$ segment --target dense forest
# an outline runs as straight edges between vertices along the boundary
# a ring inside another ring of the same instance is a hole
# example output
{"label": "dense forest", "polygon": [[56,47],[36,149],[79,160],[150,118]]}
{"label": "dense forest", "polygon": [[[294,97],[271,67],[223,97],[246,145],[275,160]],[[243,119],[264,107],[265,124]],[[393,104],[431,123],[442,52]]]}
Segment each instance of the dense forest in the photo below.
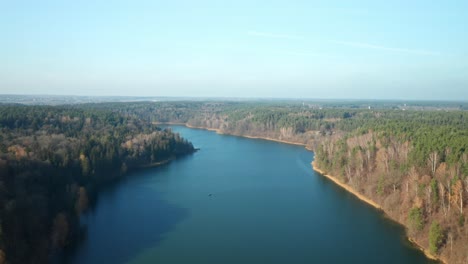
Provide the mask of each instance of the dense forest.
{"label": "dense forest", "polygon": [[125,104],[124,108],[116,104],[101,104],[95,106],[104,109],[118,108],[120,113],[132,116],[138,116],[150,122],[166,122],[181,123],[194,127],[214,129],[221,133],[245,136],[253,136],[303,144],[315,151],[316,166],[380,205],[389,217],[408,227],[408,235],[431,254],[451,263],[459,263],[468,261],[468,229],[466,204],[468,200],[468,112],[464,111],[464,104],[457,108],[441,109],[422,103],[400,107],[389,107],[385,104],[379,105],[355,107],[341,106],[337,104],[290,102],[159,102]]}
{"label": "dense forest", "polygon": [[109,109],[98,109],[84,105],[66,106],[40,106],[0,105],[0,263],[47,263],[54,253],[77,241],[81,233],[79,218],[87,209],[89,203],[96,199],[100,188],[107,183],[117,180],[130,170],[155,165],[180,156],[194,152],[192,144],[169,130],[161,130],[153,124],[137,117],[121,114]]}

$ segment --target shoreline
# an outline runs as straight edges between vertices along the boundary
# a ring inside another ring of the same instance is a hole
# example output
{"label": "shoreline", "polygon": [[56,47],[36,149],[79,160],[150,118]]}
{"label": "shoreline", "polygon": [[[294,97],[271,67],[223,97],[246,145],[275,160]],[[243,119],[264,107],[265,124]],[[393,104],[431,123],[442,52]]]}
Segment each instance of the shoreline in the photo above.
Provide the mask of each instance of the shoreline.
{"label": "shoreline", "polygon": [[141,165],[134,168],[138,169],[141,169],[152,168],[164,165],[169,163],[175,159],[175,158],[172,157],[161,161],[151,163],[143,165]]}
{"label": "shoreline", "polygon": [[444,260],[433,255],[425,248],[419,244],[416,240],[409,236],[407,236],[408,241],[414,245],[417,248],[424,253],[425,256],[430,259],[438,261],[445,264],[446,263]]}
{"label": "shoreline", "polygon": [[407,239],[413,246],[422,251],[425,256],[430,259],[438,261],[442,263],[447,263],[442,259],[437,257],[430,253],[426,248],[421,245],[412,237],[408,235],[407,228],[404,224],[390,217],[380,205],[369,198],[358,192],[355,189],[348,185],[339,181],[338,179],[331,175],[327,174],[323,171],[317,167],[315,160],[311,162],[313,169],[321,175],[329,179],[342,188],[354,195],[354,196],[375,208],[384,213],[386,217],[395,222],[401,225],[405,228],[405,234]]}
{"label": "shoreline", "polygon": [[327,174],[323,171],[317,167],[315,160],[311,162],[313,169],[314,170],[318,172],[318,173],[332,181],[339,186],[352,194],[361,200],[379,210],[383,211],[382,207],[378,204],[372,200],[361,194],[355,190],[355,189],[348,185],[339,181],[339,180],[332,176]]}
{"label": "shoreline", "polygon": [[185,125],[185,123],[179,122],[152,122],[152,124],[157,125]]}
{"label": "shoreline", "polygon": [[201,127],[193,126],[186,123],[180,125],[184,125],[186,127],[194,129],[199,129],[211,131],[215,132],[219,134],[225,134],[223,133],[218,129],[211,128]]}
{"label": "shoreline", "polygon": [[[198,127],[187,124],[179,124],[194,129],[200,129],[204,130],[213,131],[219,134],[224,135],[236,136],[246,138],[253,139],[257,139],[270,141],[287,144],[300,146],[304,146],[307,150],[311,151],[313,150],[306,145],[307,144],[295,142],[277,139],[272,138],[268,137],[255,136],[241,135],[229,134],[221,132],[220,129],[209,128],[203,127]],[[164,124],[168,124],[170,123],[166,123]]]}

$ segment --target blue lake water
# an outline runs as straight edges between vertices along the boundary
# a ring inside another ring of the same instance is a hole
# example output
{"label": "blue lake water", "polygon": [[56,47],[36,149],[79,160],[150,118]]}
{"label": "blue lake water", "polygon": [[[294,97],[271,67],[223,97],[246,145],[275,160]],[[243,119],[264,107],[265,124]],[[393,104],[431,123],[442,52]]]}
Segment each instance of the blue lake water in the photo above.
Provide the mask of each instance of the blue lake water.
{"label": "blue lake water", "polygon": [[406,242],[403,228],[384,217],[382,213],[362,202],[311,169],[313,154],[302,147],[267,141],[220,135],[210,131],[191,129],[174,125],[173,129],[192,142],[200,151],[190,156],[179,159],[160,167],[134,172],[117,184],[103,190],[94,209],[83,218],[87,228],[87,237],[68,256],[66,263],[127,263],[131,264],[154,263],[225,263],[427,263],[431,263],[424,255]]}

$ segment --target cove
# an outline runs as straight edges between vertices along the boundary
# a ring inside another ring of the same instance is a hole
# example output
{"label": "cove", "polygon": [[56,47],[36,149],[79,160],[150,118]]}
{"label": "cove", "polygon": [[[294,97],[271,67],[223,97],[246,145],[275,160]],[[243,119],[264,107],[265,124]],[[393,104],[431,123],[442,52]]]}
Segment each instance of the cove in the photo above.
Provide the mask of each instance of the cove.
{"label": "cove", "polygon": [[435,263],[407,242],[401,226],[385,218],[383,213],[364,203],[312,170],[310,165],[314,154],[303,147],[256,139],[251,139],[217,134],[211,131],[192,129],[181,126],[172,126],[173,130],[192,142],[201,151],[162,166],[132,173],[119,183],[102,191],[95,207],[82,219],[87,228],[87,237],[63,258],[63,263],[127,263],[131,264],[154,263],[383,263]]}

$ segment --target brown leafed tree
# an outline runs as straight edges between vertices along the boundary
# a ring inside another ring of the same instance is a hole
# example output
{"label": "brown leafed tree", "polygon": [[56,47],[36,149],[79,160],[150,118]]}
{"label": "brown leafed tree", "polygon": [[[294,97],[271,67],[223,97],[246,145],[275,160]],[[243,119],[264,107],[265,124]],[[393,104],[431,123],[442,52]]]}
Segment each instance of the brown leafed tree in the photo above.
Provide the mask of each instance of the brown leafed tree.
{"label": "brown leafed tree", "polygon": [[448,209],[446,205],[446,190],[444,186],[441,182],[439,182],[438,187],[439,192],[440,200],[444,214],[445,217],[447,217]]}
{"label": "brown leafed tree", "polygon": [[452,201],[454,204],[458,204],[460,209],[460,213],[463,214],[463,203],[464,197],[463,193],[464,191],[463,183],[461,180],[457,180],[453,186],[452,187]]}

